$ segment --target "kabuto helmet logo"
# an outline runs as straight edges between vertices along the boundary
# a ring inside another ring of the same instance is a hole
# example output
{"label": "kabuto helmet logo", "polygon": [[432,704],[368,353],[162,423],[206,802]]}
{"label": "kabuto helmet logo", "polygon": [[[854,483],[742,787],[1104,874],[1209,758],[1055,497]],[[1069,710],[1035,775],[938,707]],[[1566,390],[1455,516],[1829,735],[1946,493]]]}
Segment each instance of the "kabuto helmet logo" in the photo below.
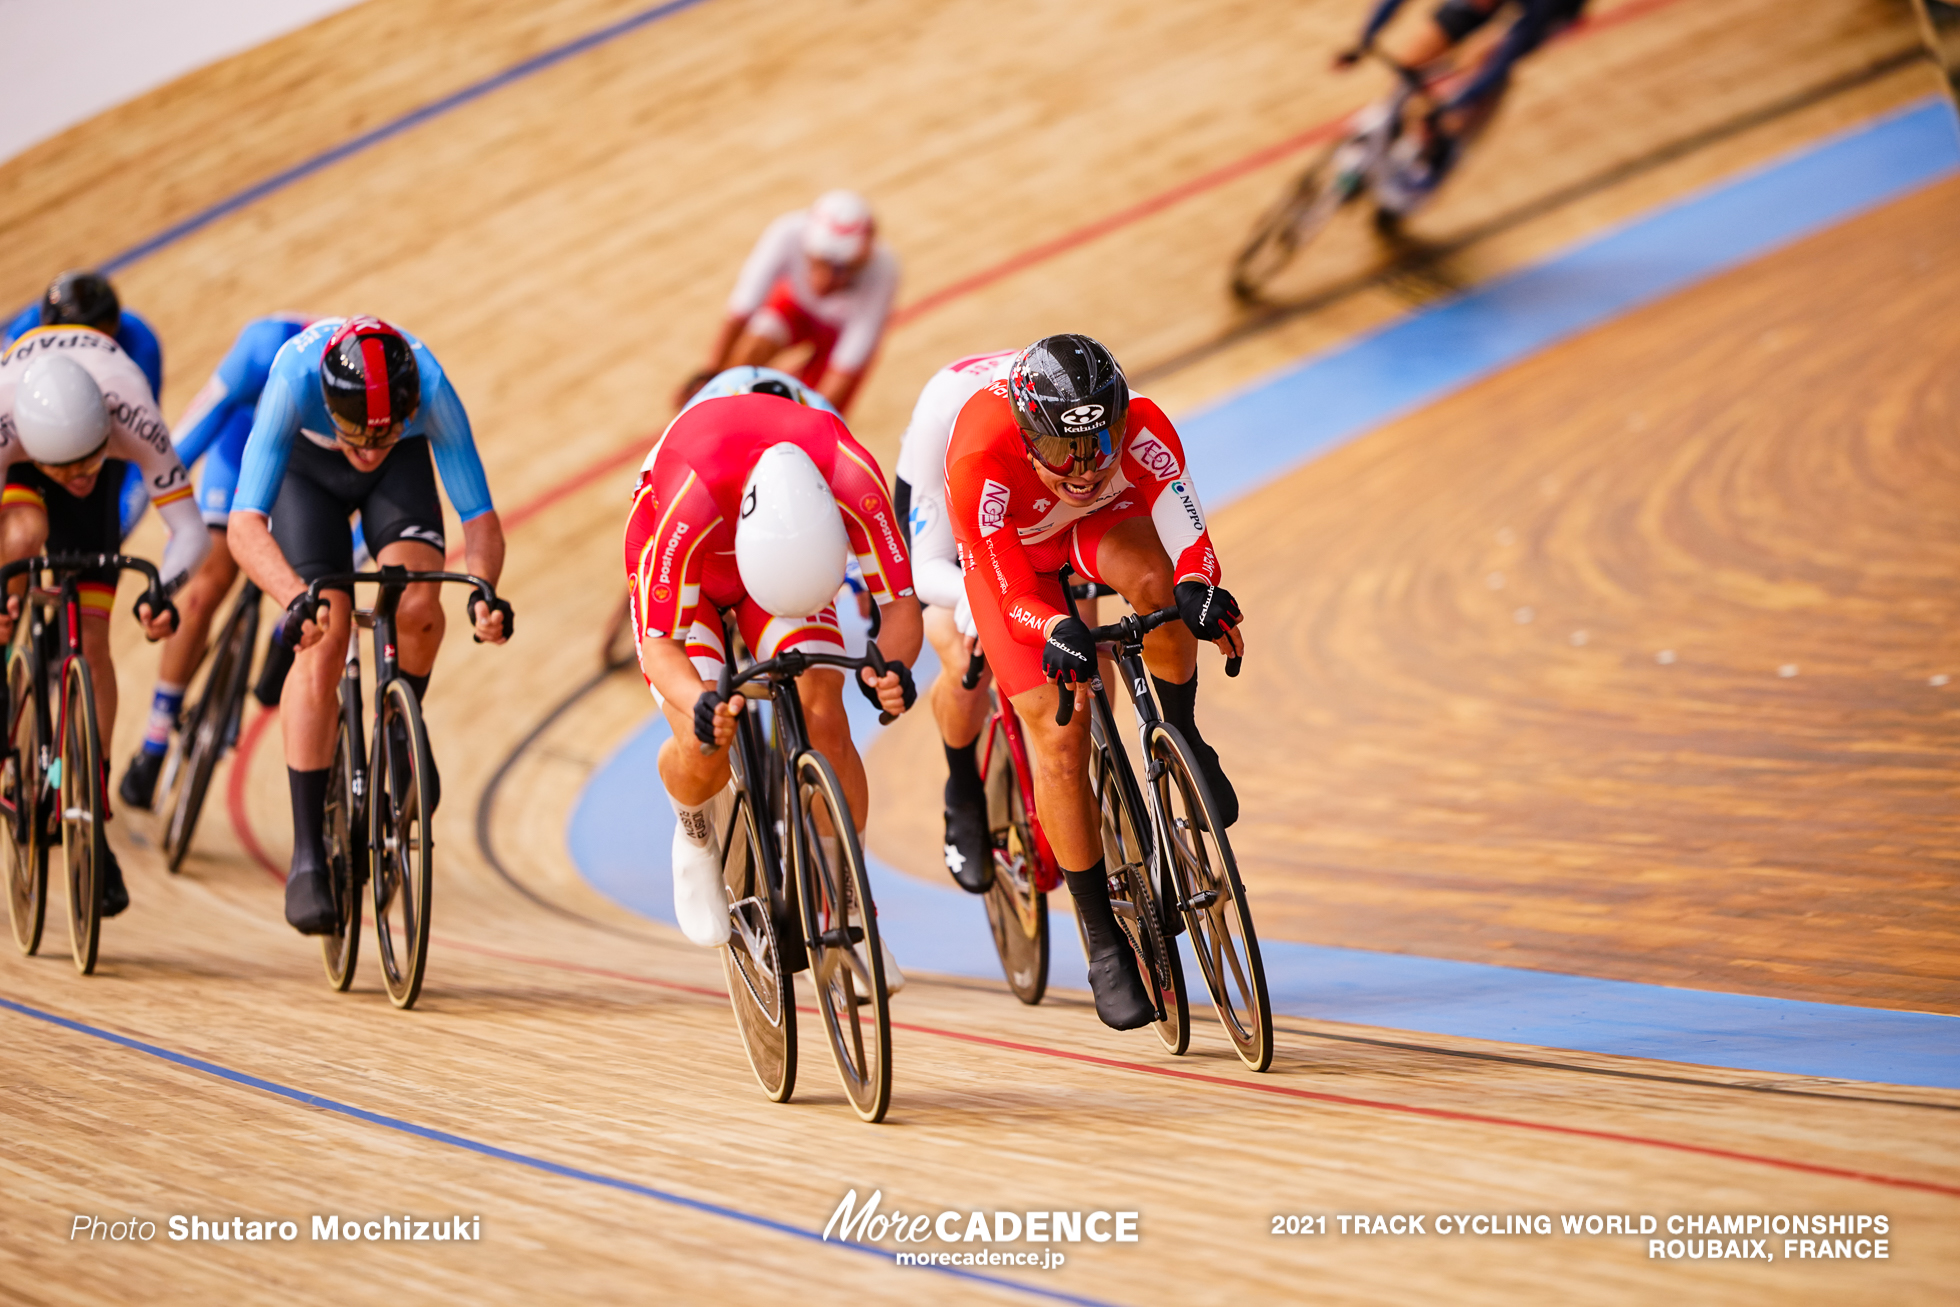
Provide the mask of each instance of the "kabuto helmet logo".
{"label": "kabuto helmet logo", "polygon": [[1064,434],[1088,433],[1100,428],[1106,409],[1104,405],[1096,403],[1083,403],[1070,408],[1058,415]]}

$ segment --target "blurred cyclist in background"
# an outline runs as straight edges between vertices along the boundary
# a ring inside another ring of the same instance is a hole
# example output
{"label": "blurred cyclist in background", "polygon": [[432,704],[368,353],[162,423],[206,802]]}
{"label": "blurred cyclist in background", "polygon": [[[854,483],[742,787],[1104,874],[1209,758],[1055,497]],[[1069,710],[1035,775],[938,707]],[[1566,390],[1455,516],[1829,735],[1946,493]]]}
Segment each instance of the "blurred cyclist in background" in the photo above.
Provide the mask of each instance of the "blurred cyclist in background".
{"label": "blurred cyclist in background", "polygon": [[880,343],[899,282],[899,262],[890,248],[876,237],[876,224],[866,200],[851,191],[835,190],[822,195],[810,209],[788,213],[770,223],[743,266],[706,366],[685,383],[675,402],[684,404],[703,383],[730,366],[770,364],[780,353],[806,343],[811,351],[797,374],[805,384],[819,389],[840,413],[846,412]]}
{"label": "blurred cyclist in background", "polygon": [[944,795],[944,863],[957,884],[970,893],[985,893],[992,883],[993,857],[984,781],[977,769],[976,744],[991,710],[991,672],[986,670],[971,691],[961,681],[977,642],[959,563],[958,547],[946,505],[946,452],[957,419],[968,400],[988,384],[1004,380],[1016,353],[1008,350],[959,359],[936,372],[922,389],[901,442],[893,490],[897,510],[907,523],[914,582],[925,606],[924,630],[940,660],[939,673],[927,694],[949,766]]}
{"label": "blurred cyclist in background", "polygon": [[248,324],[179,422],[174,442],[178,457],[188,469],[205,460],[196,496],[213,545],[208,558],[178,598],[180,629],[165,643],[145,736],[122,778],[118,792],[125,803],[145,810],[151,806],[158,774],[190,680],[202,656],[212,618],[236,578],[238,568],[227,543],[228,516],[254,412],[279,349],[313,320],[301,315],[271,315]]}
{"label": "blurred cyclist in background", "polygon": [[[793,649],[842,654],[845,649],[832,602],[843,583],[847,557],[855,556],[884,618],[877,642],[890,667],[881,679],[862,671],[858,689],[887,713],[903,713],[916,698],[908,668],[921,646],[920,616],[899,525],[877,464],[833,413],[765,390],[709,399],[689,408],[671,423],[643,464],[625,531],[623,556],[641,670],[673,733],[659,753],[660,776],[677,818],[671,853],[676,919],[691,942],[710,948],[727,942],[731,931],[719,844],[733,798],[728,752],[746,696],[720,697],[717,680],[726,657],[723,616],[731,613],[745,645],[761,661]],[[801,695],[810,742],[831,761],[861,832],[868,810],[868,786],[843,707],[844,673],[819,667],[802,674]],[[887,987],[895,991],[903,982],[887,952]]]}
{"label": "blurred cyclist in background", "polygon": [[[1434,110],[1394,144],[1386,176],[1375,186],[1378,225],[1391,232],[1434,191],[1458,162],[1466,145],[1485,126],[1507,89],[1513,65],[1580,18],[1588,0],[1443,0],[1420,30],[1385,53],[1405,68],[1429,74],[1434,63],[1509,6],[1518,16],[1460,85],[1446,89]],[[1351,68],[1371,47],[1405,0],[1378,0],[1355,47],[1335,57],[1335,69]]]}

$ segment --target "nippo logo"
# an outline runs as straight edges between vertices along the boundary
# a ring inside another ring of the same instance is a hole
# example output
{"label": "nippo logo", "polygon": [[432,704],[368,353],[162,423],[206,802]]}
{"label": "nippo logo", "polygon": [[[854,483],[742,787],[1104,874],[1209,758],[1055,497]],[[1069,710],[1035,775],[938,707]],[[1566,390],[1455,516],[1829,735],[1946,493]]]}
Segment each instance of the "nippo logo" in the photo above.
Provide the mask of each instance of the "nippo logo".
{"label": "nippo logo", "polygon": [[988,478],[984,483],[979,507],[978,520],[979,529],[982,536],[990,535],[1006,526],[1009,491],[1007,487]]}
{"label": "nippo logo", "polygon": [[1084,402],[1060,413],[1059,419],[1065,430],[1093,428],[1099,426],[1106,410],[1104,405]]}
{"label": "nippo logo", "polygon": [[1160,480],[1167,480],[1178,476],[1181,470],[1176,455],[1165,445],[1153,436],[1146,434],[1133,441],[1130,447],[1131,456],[1151,475]]}

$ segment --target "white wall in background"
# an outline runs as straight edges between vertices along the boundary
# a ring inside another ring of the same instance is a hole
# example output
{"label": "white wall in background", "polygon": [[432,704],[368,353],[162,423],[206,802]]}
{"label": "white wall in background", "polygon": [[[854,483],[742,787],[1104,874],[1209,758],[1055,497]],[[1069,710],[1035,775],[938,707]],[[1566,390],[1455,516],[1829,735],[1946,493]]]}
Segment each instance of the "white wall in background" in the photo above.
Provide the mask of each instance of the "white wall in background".
{"label": "white wall in background", "polygon": [[259,44],[352,5],[358,0],[0,0],[0,162],[94,115],[203,66]]}

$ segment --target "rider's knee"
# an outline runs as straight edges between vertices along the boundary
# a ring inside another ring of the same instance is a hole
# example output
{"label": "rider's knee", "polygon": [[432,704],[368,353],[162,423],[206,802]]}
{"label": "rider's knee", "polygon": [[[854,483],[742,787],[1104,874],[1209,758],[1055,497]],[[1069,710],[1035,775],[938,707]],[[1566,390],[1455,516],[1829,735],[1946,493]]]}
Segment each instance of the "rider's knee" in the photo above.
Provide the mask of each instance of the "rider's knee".
{"label": "rider's knee", "polygon": [[403,635],[424,634],[441,629],[443,618],[437,585],[413,585],[405,591],[397,612],[397,628]]}

